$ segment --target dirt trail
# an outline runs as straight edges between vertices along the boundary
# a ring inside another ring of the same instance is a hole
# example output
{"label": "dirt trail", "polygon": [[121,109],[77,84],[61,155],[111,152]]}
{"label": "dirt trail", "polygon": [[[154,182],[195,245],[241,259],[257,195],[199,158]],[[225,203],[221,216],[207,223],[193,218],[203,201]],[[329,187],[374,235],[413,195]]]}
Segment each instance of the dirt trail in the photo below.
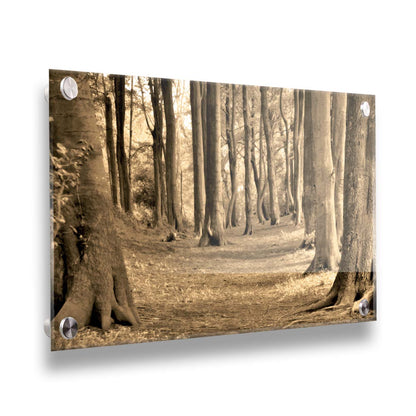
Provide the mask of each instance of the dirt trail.
{"label": "dirt trail", "polygon": [[279,226],[255,224],[253,236],[243,236],[243,226],[226,231],[227,245],[223,247],[213,247],[199,248],[197,239],[189,235],[172,242],[161,241],[169,234],[169,229],[156,230],[140,226],[132,219],[116,216],[116,225],[121,241],[130,282],[140,318],[139,327],[133,328],[115,323],[108,332],[92,327],[82,328],[75,339],[63,342],[62,348],[75,348],[132,343],[271,329],[368,320],[375,319],[371,314],[364,318],[351,315],[349,311],[321,311],[300,315],[292,315],[297,308],[325,296],[334,281],[335,273],[320,273],[306,276],[302,275],[313,258],[314,250],[299,249],[303,236],[303,229],[293,225],[289,217],[282,218]]}
{"label": "dirt trail", "polygon": [[251,273],[296,272],[301,273],[306,270],[313,257],[313,250],[298,249],[303,239],[303,228],[295,227],[289,217],[283,217],[279,226],[255,224],[253,235],[243,236],[244,227],[241,226],[226,230],[227,246],[198,248],[198,239],[192,237],[180,238],[176,241],[166,242],[161,241],[165,235],[149,230],[139,238],[131,233],[131,229],[119,229],[124,245],[127,261],[147,274],[157,274],[169,272],[190,273]]}

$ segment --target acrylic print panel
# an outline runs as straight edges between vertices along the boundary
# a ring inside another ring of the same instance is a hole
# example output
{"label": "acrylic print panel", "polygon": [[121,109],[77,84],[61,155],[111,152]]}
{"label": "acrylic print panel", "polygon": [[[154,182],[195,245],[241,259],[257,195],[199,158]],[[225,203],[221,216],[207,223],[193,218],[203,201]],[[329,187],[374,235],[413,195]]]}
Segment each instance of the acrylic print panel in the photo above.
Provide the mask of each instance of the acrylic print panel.
{"label": "acrylic print panel", "polygon": [[[375,320],[375,96],[250,86],[50,70],[50,127],[52,222],[53,236],[52,349],[57,350],[267,330]],[[78,326],[76,337],[65,339],[58,328],[66,317],[74,318]]]}

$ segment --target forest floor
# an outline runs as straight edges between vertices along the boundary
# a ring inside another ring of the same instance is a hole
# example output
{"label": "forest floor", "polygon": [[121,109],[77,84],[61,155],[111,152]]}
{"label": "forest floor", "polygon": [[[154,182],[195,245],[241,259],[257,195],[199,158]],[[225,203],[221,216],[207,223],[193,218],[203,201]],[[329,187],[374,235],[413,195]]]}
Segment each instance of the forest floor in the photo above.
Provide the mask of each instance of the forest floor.
{"label": "forest floor", "polygon": [[139,224],[133,218],[117,215],[116,226],[121,242],[130,283],[140,319],[138,328],[115,324],[107,332],[93,327],[82,328],[73,340],[66,340],[61,348],[77,348],[195,337],[337,323],[355,322],[375,319],[373,313],[364,318],[349,311],[329,309],[299,314],[295,312],[302,306],[324,297],[333,283],[336,273],[330,271],[303,276],[314,255],[314,250],[299,249],[304,233],[303,227],[296,227],[289,216],[282,217],[279,226],[255,224],[253,235],[243,236],[244,226],[226,230],[227,246],[198,248],[198,240],[191,232],[180,234],[175,241],[167,242],[168,228],[157,229],[147,228]]}

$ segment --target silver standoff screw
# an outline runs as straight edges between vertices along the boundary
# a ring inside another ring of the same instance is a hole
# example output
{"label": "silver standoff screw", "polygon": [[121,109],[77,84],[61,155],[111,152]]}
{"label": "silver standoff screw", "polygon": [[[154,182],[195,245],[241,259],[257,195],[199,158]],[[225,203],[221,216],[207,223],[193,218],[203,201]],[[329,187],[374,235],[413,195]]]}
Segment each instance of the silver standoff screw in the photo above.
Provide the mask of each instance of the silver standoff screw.
{"label": "silver standoff screw", "polygon": [[365,316],[369,313],[370,307],[369,303],[366,299],[362,299],[359,304],[359,311],[360,315],[364,317]]}
{"label": "silver standoff screw", "polygon": [[71,77],[70,78],[69,76],[62,79],[60,85],[60,90],[63,96],[66,100],[72,100],[76,98],[78,94],[78,89],[76,81]]}
{"label": "silver standoff screw", "polygon": [[78,326],[77,322],[74,318],[70,317],[67,317],[61,320],[59,328],[62,337],[65,339],[71,339],[75,337],[78,331]]}
{"label": "silver standoff screw", "polygon": [[365,101],[361,103],[360,109],[363,116],[368,117],[370,114],[370,106],[368,102],[366,101]]}
{"label": "silver standoff screw", "polygon": [[44,322],[43,326],[45,334],[49,337],[51,336],[51,330],[50,319],[48,318],[44,320]]}
{"label": "silver standoff screw", "polygon": [[47,85],[46,87],[45,85],[44,92],[44,97],[46,102],[49,102],[49,85]]}

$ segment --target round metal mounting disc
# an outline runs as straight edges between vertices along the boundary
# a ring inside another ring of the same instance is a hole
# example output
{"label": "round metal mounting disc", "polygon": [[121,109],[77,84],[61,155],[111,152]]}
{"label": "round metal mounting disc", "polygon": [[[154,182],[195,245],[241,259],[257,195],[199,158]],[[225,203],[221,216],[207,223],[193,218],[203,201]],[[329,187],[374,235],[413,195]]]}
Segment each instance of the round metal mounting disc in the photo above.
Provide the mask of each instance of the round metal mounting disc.
{"label": "round metal mounting disc", "polygon": [[361,103],[360,109],[363,116],[368,117],[370,114],[370,106],[368,102],[366,101],[365,101]]}
{"label": "round metal mounting disc", "polygon": [[49,319],[45,319],[43,327],[44,329],[45,334],[49,337],[51,336],[51,330],[50,319],[48,318]]}
{"label": "round metal mounting disc", "polygon": [[361,316],[365,316],[369,313],[370,307],[369,303],[366,299],[362,299],[359,305],[359,312]]}
{"label": "round metal mounting disc", "polygon": [[78,94],[78,89],[76,81],[71,77],[67,77],[63,78],[60,84],[60,90],[64,98],[68,100],[72,100],[76,98]]}
{"label": "round metal mounting disc", "polygon": [[78,326],[77,322],[74,318],[70,317],[67,317],[61,320],[59,328],[61,334],[63,338],[67,339],[71,339],[75,337],[78,331]]}

